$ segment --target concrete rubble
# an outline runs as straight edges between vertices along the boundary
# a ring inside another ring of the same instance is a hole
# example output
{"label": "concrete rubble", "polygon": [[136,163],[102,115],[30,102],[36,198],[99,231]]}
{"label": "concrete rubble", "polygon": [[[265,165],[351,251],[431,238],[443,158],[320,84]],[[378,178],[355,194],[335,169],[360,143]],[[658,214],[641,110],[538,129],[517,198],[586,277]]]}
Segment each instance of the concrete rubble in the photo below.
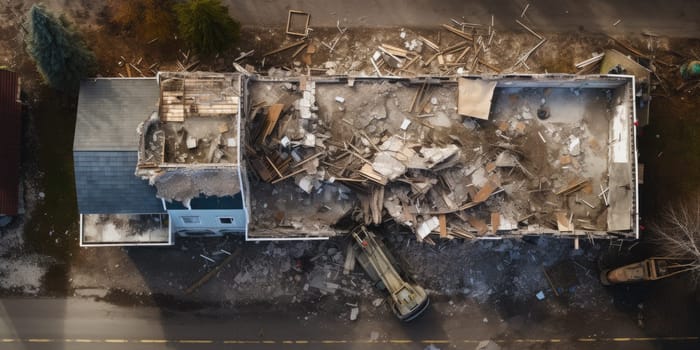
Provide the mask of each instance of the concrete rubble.
{"label": "concrete rubble", "polygon": [[[355,79],[350,87],[343,78],[321,80],[310,77],[275,79],[254,76],[249,82],[249,105],[246,153],[255,176],[250,177],[253,221],[249,237],[299,237],[293,232],[313,232],[323,235],[343,234],[344,230],[333,226],[343,218],[366,224],[380,224],[390,219],[409,228],[422,241],[433,242],[431,237],[460,238],[537,234],[606,236],[613,226],[634,236],[634,215],[610,217],[612,211],[628,210],[634,204],[622,195],[620,202],[611,202],[597,193],[598,188],[609,188],[615,179],[608,180],[612,167],[607,145],[614,130],[633,127],[630,119],[612,126],[607,120],[627,109],[633,92],[629,83],[615,77],[593,76],[582,78],[602,88],[581,88],[580,78],[555,76],[455,77],[443,80],[417,79]],[[630,157],[621,157],[620,164],[626,164],[620,181],[634,187]],[[459,111],[460,101],[470,99],[486,106]],[[635,153],[626,138],[615,152]],[[463,81],[486,88],[461,90]],[[262,200],[267,205],[276,201],[274,209],[258,206]],[[280,219],[276,225],[264,221],[271,216]]]}

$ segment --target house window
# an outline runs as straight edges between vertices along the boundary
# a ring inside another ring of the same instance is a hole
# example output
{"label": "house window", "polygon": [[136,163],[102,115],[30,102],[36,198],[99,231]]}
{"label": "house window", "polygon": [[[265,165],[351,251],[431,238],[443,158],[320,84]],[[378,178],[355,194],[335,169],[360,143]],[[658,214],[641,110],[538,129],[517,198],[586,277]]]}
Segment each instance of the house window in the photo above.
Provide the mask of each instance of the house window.
{"label": "house window", "polygon": [[184,216],[182,217],[181,217],[184,224],[199,224],[200,222],[200,218],[197,216]]}
{"label": "house window", "polygon": [[231,217],[220,217],[219,219],[221,224],[232,224],[234,223],[234,219]]}

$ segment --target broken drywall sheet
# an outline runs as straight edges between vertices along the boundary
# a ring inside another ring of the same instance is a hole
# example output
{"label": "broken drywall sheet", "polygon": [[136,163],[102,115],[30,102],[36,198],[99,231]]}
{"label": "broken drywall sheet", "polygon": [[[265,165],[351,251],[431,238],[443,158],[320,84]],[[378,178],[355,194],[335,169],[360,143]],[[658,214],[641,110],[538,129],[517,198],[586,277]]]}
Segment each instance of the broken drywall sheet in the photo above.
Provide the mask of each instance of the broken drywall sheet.
{"label": "broken drywall sheet", "polygon": [[491,103],[495,88],[497,84],[495,81],[489,81],[459,78],[458,81],[458,114],[486,120],[490,118],[489,117],[491,107]]}

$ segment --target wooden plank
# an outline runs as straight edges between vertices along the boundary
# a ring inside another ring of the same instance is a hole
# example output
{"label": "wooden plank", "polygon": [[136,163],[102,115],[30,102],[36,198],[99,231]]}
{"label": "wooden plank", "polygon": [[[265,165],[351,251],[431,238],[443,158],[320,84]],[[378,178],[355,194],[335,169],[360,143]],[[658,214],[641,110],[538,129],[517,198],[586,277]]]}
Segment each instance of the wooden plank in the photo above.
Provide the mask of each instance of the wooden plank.
{"label": "wooden plank", "polygon": [[485,202],[496,189],[498,186],[497,184],[490,180],[479,190],[474,198],[473,202],[478,203]]}
{"label": "wooden plank", "polygon": [[451,26],[446,24],[442,24],[442,27],[447,30],[454,34],[463,38],[470,41],[473,41],[473,37],[467,33],[464,32]]}
{"label": "wooden plank", "polygon": [[494,212],[492,213],[491,214],[491,232],[495,234],[500,226],[500,215],[498,212]]}
{"label": "wooden plank", "polygon": [[276,125],[280,115],[284,107],[284,104],[272,104],[268,109],[267,117],[265,121],[259,137],[257,141],[260,143],[264,141],[271,133]]}
{"label": "wooden plank", "polygon": [[440,237],[443,238],[447,238],[447,234],[446,215],[444,214],[440,214],[439,216],[438,214],[439,223]]}
{"label": "wooden plank", "polygon": [[404,49],[394,46],[387,44],[381,44],[381,48],[383,48],[386,52],[391,54],[395,56],[403,57],[407,57],[408,55],[408,51]]}
{"label": "wooden plank", "polygon": [[569,195],[578,191],[585,187],[589,182],[589,180],[580,178],[572,180],[565,186],[556,192],[557,195]]}

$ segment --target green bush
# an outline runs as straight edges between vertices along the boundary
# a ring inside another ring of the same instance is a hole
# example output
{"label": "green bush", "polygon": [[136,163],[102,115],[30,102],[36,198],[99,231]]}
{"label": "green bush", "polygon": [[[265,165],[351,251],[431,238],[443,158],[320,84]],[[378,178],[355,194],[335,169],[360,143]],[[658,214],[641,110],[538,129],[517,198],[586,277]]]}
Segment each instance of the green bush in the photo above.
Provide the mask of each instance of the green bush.
{"label": "green bush", "polygon": [[227,6],[222,5],[219,0],[190,0],[184,3],[177,4],[175,8],[179,22],[179,30],[181,38],[191,47],[200,54],[207,55],[223,52],[238,40],[240,29],[239,23],[234,20],[229,16]]}

